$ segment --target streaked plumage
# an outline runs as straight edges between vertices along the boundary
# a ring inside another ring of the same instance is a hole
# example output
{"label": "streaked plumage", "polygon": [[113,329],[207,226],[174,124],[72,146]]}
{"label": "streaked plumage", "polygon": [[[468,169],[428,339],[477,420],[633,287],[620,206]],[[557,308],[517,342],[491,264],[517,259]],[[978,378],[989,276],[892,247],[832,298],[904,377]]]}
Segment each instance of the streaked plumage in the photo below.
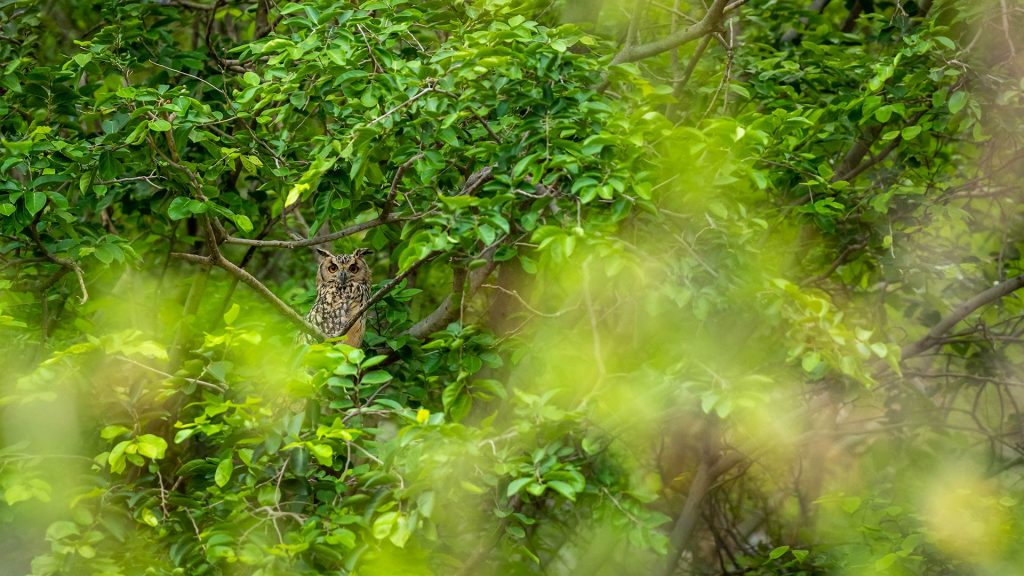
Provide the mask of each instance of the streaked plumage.
{"label": "streaked plumage", "polygon": [[[351,254],[334,255],[324,250],[318,250],[323,257],[319,266],[317,278],[317,295],[316,300],[306,318],[313,325],[318,327],[330,338],[341,336],[341,330],[361,307],[369,300],[372,281],[371,272],[363,257],[369,250],[360,249]],[[352,346],[361,346],[365,332],[365,313],[348,331],[343,341]]]}

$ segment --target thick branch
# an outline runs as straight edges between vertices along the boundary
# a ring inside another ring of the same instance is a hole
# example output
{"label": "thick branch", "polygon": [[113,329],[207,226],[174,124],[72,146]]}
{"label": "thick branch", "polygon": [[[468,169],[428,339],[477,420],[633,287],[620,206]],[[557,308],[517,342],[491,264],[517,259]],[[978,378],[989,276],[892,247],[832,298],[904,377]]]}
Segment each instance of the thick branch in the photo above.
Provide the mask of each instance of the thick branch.
{"label": "thick branch", "polygon": [[714,0],[705,17],[695,24],[658,40],[642,44],[626,45],[611,61],[611,65],[633,62],[657,55],[673,49],[700,38],[711,33],[718,28],[725,16],[725,10],[728,0]]}
{"label": "thick branch", "polygon": [[687,546],[700,515],[701,507],[705,498],[713,486],[716,479],[742,460],[740,455],[734,452],[721,457],[717,461],[710,463],[706,460],[701,460],[687,495],[683,510],[677,519],[670,534],[669,551],[666,565],[663,575],[670,576],[675,573],[680,556]]}
{"label": "thick branch", "polygon": [[845,176],[857,167],[870,150],[871,145],[877,140],[881,133],[882,125],[873,125],[861,136],[856,139],[854,143],[834,170],[833,182],[843,180]]}
{"label": "thick branch", "polygon": [[923,338],[905,347],[902,351],[903,360],[918,355],[942,342],[942,336],[954,326],[981,307],[994,302],[1010,294],[1024,286],[1024,274],[1006,280],[982,292],[957,306],[952,312],[929,330],[928,334]]}
{"label": "thick branch", "polygon": [[405,334],[418,338],[423,338],[441,329],[457,317],[465,298],[470,297],[480,288],[497,265],[493,258],[501,243],[500,241],[485,249],[478,258],[486,260],[485,264],[474,270],[469,275],[467,286],[465,269],[456,268],[452,292],[439,304],[437,308],[406,331]]}
{"label": "thick branch", "polygon": [[[831,181],[851,181],[868,169],[884,161],[903,141],[902,135],[896,137],[877,155],[865,161],[861,161],[870,149],[872,143],[881,131],[881,125],[868,133],[866,137],[872,140],[858,140],[844,159],[839,167],[842,171],[837,169]],[[922,110],[914,114],[908,120],[908,126],[914,126],[924,115],[926,111]]]}

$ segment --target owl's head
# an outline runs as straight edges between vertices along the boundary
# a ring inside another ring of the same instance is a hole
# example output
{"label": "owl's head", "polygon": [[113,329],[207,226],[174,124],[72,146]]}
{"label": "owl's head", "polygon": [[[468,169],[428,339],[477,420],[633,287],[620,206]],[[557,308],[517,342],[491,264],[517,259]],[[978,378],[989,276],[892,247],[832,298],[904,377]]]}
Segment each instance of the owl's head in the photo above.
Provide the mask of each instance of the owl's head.
{"label": "owl's head", "polygon": [[352,254],[335,255],[326,250],[318,248],[317,252],[322,256],[318,271],[317,286],[327,283],[332,283],[342,287],[351,284],[371,284],[371,273],[369,267],[362,257],[372,251],[365,249],[358,249]]}

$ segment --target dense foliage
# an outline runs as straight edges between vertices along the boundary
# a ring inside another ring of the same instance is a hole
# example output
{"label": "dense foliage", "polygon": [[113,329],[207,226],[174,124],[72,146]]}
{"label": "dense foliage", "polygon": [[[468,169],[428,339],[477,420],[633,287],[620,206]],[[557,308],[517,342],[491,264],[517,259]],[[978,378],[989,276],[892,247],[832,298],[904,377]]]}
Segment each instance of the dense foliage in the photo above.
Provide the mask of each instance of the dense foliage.
{"label": "dense foliage", "polygon": [[[11,574],[87,574],[1009,574],[1024,561],[1021,305],[1024,156],[1024,7],[1022,0],[514,1],[0,0],[0,496],[0,555]],[[376,287],[363,346],[305,340],[323,335],[303,320],[315,294],[316,246],[341,253],[369,247]]]}

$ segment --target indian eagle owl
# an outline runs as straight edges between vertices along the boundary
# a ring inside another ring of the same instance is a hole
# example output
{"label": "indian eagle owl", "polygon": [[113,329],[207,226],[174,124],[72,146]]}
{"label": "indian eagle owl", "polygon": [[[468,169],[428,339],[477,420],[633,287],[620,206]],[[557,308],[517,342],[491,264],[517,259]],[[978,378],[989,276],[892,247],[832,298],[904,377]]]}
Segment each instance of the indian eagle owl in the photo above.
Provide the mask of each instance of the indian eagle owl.
{"label": "indian eagle owl", "polygon": [[[371,286],[371,270],[363,258],[370,250],[358,249],[353,253],[336,255],[322,249],[316,249],[323,257],[319,265],[316,282],[317,292],[316,299],[306,318],[313,325],[319,328],[329,338],[341,336],[341,331],[359,309],[369,301]],[[350,328],[342,341],[349,345],[357,347],[361,346],[365,331],[365,312]]]}

